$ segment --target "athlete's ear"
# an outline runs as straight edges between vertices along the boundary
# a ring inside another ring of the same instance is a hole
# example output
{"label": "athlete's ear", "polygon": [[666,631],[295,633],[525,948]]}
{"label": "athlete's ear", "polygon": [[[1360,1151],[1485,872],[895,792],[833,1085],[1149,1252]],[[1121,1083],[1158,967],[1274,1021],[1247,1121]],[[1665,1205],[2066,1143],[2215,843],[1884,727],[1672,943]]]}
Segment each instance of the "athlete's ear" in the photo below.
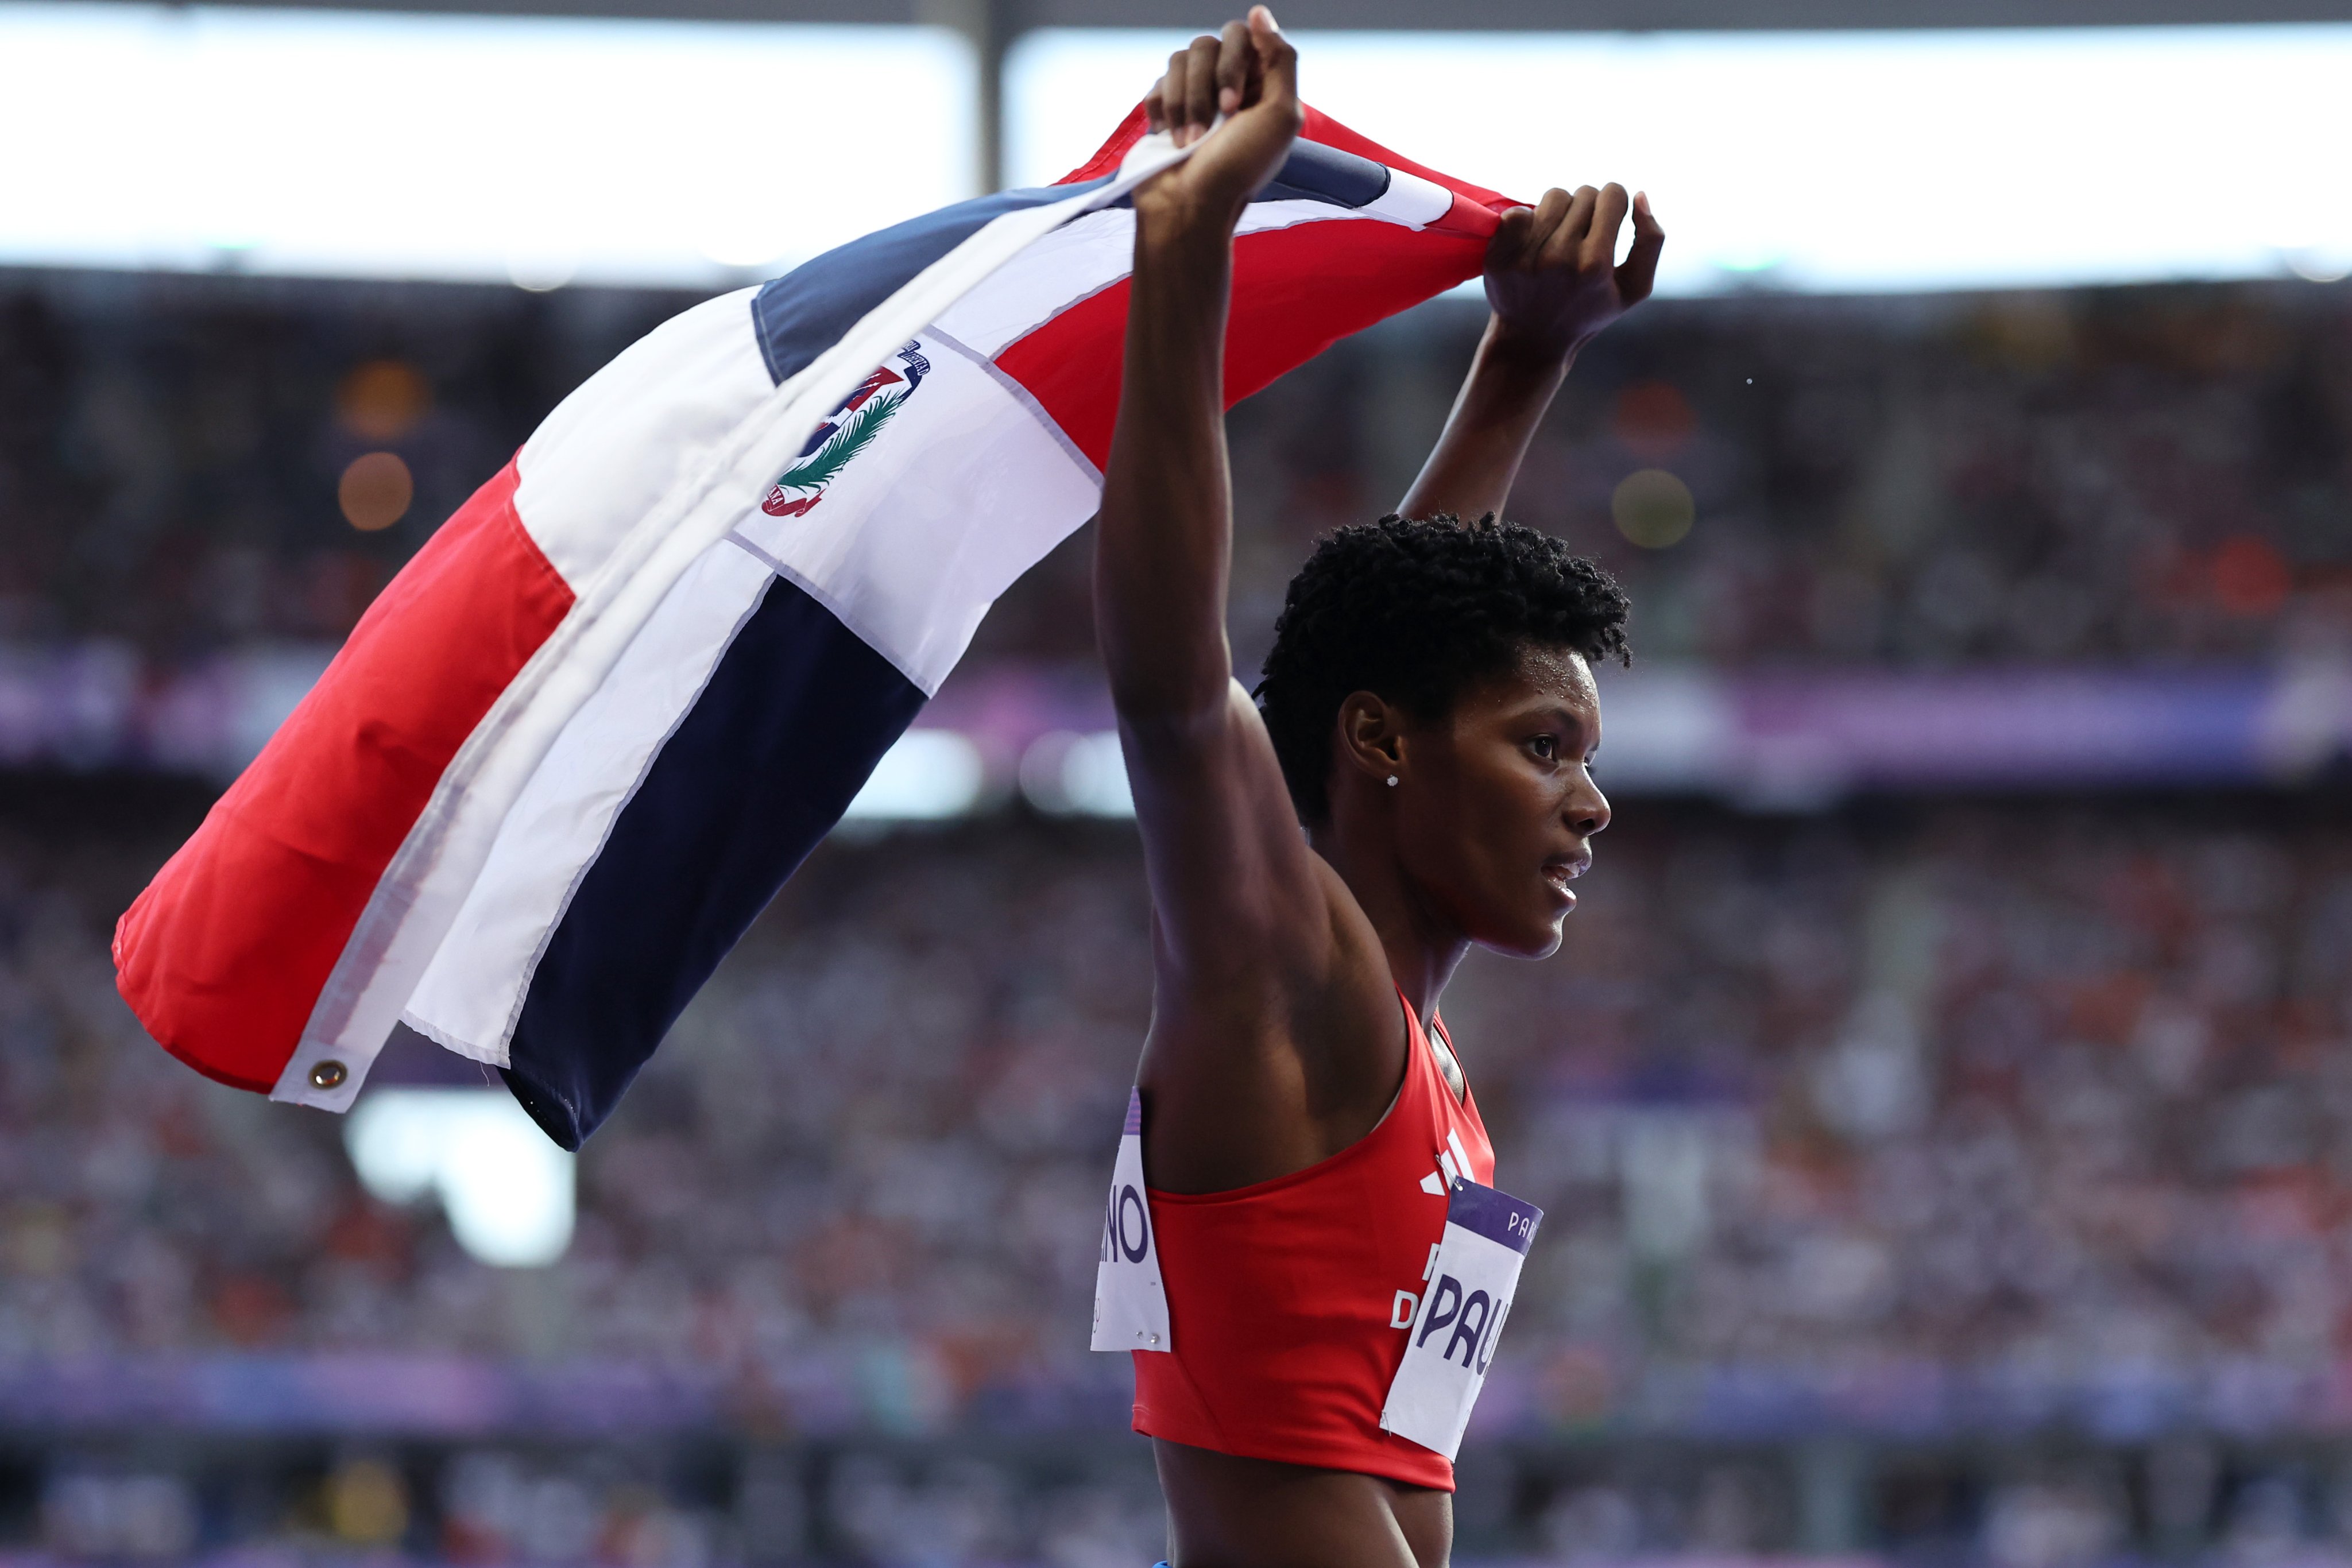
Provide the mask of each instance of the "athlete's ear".
{"label": "athlete's ear", "polygon": [[1402,710],[1373,693],[1360,690],[1348,695],[1339,706],[1334,761],[1339,767],[1361,774],[1380,784],[1404,768],[1403,741],[1406,716]]}

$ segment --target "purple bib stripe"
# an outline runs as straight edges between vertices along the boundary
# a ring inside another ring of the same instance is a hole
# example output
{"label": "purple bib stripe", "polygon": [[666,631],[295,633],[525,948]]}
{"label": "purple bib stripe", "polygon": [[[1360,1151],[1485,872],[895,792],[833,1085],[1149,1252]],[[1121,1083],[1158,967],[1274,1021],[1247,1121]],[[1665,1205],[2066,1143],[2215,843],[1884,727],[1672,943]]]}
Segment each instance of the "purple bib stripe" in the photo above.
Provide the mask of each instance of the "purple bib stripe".
{"label": "purple bib stripe", "polygon": [[1447,1222],[1525,1256],[1543,1216],[1537,1207],[1491,1187],[1462,1180],[1453,1186],[1449,1200]]}

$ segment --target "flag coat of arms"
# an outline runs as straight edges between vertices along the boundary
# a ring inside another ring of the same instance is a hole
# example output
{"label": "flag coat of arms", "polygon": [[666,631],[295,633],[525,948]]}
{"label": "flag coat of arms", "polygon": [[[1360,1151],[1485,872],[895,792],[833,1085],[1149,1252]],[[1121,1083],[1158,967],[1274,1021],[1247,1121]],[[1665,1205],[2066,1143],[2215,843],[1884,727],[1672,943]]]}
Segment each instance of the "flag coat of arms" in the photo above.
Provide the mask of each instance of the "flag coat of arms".
{"label": "flag coat of arms", "polygon": [[[1095,511],[1117,409],[1134,221],[1126,193],[1181,152],[1147,135],[1138,110],[1089,162],[1058,184],[964,202],[848,244],[766,285],[707,300],[655,329],[576,390],[386,587],[315,687],[117,925],[118,987],[153,1038],[200,1072],[282,1100],[343,1111],[396,1022],[501,1071],[521,1103],[558,1144],[575,1149],[604,1118],[700,985],[846,805],[961,656],[992,601]],[[1224,373],[1229,404],[1352,332],[1477,274],[1504,199],[1391,154],[1312,110],[1288,162],[1240,220]]]}

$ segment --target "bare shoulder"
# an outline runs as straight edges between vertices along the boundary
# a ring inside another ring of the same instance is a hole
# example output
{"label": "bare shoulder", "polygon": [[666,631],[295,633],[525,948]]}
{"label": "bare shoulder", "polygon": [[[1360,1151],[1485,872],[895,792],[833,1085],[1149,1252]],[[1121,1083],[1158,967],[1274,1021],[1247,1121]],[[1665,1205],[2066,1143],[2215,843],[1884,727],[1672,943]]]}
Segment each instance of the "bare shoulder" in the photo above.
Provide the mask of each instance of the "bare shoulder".
{"label": "bare shoulder", "polygon": [[1406,1033],[1402,1009],[1376,931],[1338,872],[1309,849],[1307,873],[1315,894],[1314,930],[1261,945],[1255,963],[1237,963],[1214,977],[1169,962],[1164,945],[1158,957],[1153,1021],[1139,1077],[1147,1103],[1146,1155],[1153,1186],[1176,1192],[1219,1192],[1288,1175],[1338,1153],[1372,1130],[1394,1095],[1402,1070]]}

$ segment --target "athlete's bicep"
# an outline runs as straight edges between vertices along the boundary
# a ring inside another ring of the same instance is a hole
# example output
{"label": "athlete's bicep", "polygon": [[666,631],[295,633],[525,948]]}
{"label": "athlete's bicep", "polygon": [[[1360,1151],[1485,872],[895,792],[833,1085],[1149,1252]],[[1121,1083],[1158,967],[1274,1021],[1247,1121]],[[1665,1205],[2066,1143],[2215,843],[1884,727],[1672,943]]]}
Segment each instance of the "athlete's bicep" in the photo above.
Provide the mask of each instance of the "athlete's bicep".
{"label": "athlete's bicep", "polygon": [[1332,942],[1327,888],[1295,813],[1270,737],[1254,703],[1239,683],[1229,681],[1224,704],[1183,722],[1121,716],[1120,730],[1164,956],[1187,978],[1204,984],[1279,981],[1300,966],[1320,968]]}

